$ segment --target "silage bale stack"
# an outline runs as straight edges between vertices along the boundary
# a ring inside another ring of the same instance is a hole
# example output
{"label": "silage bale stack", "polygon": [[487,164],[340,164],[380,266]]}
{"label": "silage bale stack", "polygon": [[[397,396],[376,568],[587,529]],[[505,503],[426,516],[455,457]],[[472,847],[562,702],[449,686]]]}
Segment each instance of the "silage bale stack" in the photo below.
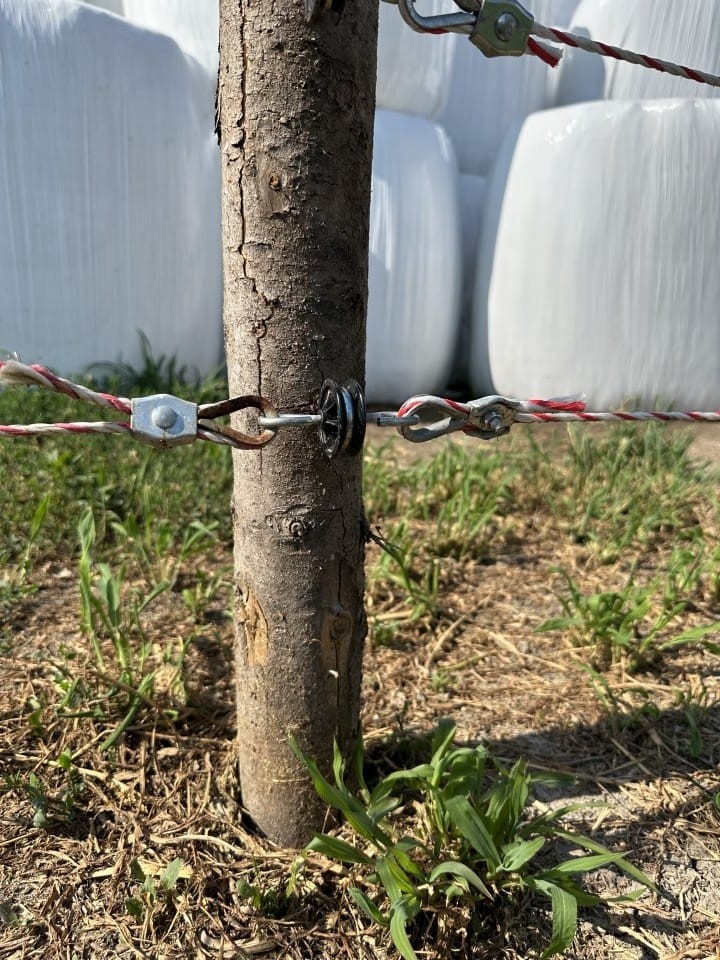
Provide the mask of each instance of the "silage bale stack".
{"label": "silage bale stack", "polygon": [[[628,404],[717,407],[720,376],[720,283],[715,265],[720,209],[716,180],[720,159],[720,107],[717,88],[578,51],[565,51],[558,88],[558,101],[572,105],[533,114],[510,131],[495,162],[488,197],[474,294],[471,378],[474,393],[502,392],[525,397],[584,392],[594,408]],[[720,1],[692,0],[685,4],[658,4],[650,0],[583,0],[576,10],[570,31],[713,72],[720,72],[720,49],[715,42],[720,27]]]}
{"label": "silage bale stack", "polygon": [[141,362],[138,330],[143,330],[155,348],[204,373],[216,368],[221,358],[221,264],[219,226],[220,193],[217,145],[212,134],[214,79],[168,37],[135,26],[99,8],[69,1],[3,0],[0,4],[0,56],[4,77],[0,134],[0,342],[30,360],[44,362],[67,374],[99,361]]}

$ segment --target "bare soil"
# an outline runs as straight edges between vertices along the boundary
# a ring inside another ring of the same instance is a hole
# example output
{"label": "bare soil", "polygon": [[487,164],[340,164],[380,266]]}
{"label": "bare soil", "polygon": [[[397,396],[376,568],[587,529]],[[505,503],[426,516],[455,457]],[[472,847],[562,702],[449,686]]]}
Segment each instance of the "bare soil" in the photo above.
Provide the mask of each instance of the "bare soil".
{"label": "bare soil", "polygon": [[[318,858],[309,858],[298,880],[298,892],[287,898],[286,885],[297,852],[280,849],[258,837],[241,806],[233,758],[232,624],[223,612],[226,596],[210,611],[199,641],[187,651],[184,695],[171,688],[172,670],[158,676],[154,698],[125,734],[113,765],[97,752],[108,726],[92,717],[58,718],[59,683],[69,674],[92,687],[101,687],[79,630],[77,583],[60,560],[34,573],[35,591],[0,621],[0,789],[0,959],[79,958],[353,958],[379,960],[393,956],[386,934],[360,918],[347,895],[348,871]],[[652,877],[663,892],[631,905],[584,911],[577,938],[566,956],[579,960],[708,960],[720,957],[720,662],[708,652],[687,648],[655,669],[631,676],[616,664],[606,678],[625,708],[614,715],[605,711],[571,645],[560,633],[535,633],[536,626],[558,614],[558,561],[594,585],[612,574],[589,563],[585,546],[555,543],[540,514],[513,546],[482,561],[448,562],[446,590],[436,622],[401,623],[405,597],[386,596],[368,606],[371,622],[400,624],[389,643],[367,643],[364,678],[364,727],[369,765],[384,769],[406,763],[441,716],[454,717],[460,740],[487,742],[501,759],[526,758],[533,769],[566,771],[574,776],[568,787],[546,789],[540,801],[550,804],[576,799],[604,800],[605,805],[576,815],[585,832],[626,855]],[[417,933],[419,957],[523,960],[538,957],[550,931],[550,917],[533,902],[520,902],[479,918],[481,936],[466,933],[467,918],[431,917]],[[146,626],[159,652],[193,627],[187,608],[176,594],[159,597]],[[184,866],[172,896],[159,894],[134,916],[127,900],[143,900],[139,868],[156,881],[175,856]],[[628,884],[610,870],[591,879],[595,890],[610,895],[628,890]],[[71,750],[80,788],[67,799],[68,776],[56,763],[64,750]],[[720,458],[720,441],[700,430],[695,449],[700,458]],[[38,801],[26,787],[33,772],[44,785],[46,822],[37,826]],[[177,717],[169,720],[165,708],[176,698]],[[401,455],[425,455],[407,443]],[[217,558],[218,569],[232,562],[228,554]]]}

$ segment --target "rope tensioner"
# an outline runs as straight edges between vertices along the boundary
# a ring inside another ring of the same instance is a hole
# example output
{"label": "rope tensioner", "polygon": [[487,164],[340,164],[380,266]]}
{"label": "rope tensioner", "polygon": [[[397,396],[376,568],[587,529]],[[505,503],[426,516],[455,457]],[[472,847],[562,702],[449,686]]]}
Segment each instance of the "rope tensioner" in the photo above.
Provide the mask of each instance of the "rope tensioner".
{"label": "rope tensioner", "polygon": [[429,16],[421,16],[415,8],[415,0],[385,0],[398,6],[401,16],[412,29],[420,33],[439,34],[453,32],[464,34],[488,57],[506,56],[535,55],[551,66],[557,66],[563,52],[543,41],[548,41],[582,49],[586,51],[720,88],[720,77],[644,54],[637,53],[541,24],[516,0],[453,0],[463,12]]}

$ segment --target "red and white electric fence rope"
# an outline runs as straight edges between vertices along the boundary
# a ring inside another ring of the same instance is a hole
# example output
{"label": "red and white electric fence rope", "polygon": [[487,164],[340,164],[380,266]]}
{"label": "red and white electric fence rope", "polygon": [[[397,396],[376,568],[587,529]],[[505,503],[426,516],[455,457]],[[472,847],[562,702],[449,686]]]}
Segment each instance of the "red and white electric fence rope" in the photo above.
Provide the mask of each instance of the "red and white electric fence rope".
{"label": "red and white electric fence rope", "polygon": [[[720,422],[720,411],[588,411],[584,401],[575,397],[544,400],[520,400],[497,395],[485,397],[465,403],[432,395],[420,395],[409,398],[395,413],[370,415],[380,426],[397,426],[403,436],[413,442],[422,442],[455,432],[463,432],[471,436],[489,439],[506,434],[514,423],[591,422]],[[139,402],[97,391],[64,379],[39,364],[27,365],[15,360],[0,361],[0,386],[32,385],[133,416],[133,403]],[[254,407],[271,420],[275,411],[271,403],[259,397],[237,397],[215,404],[207,404],[197,407],[197,438],[244,449],[262,447],[275,435],[272,427],[251,437],[214,422],[215,417]],[[59,434],[129,434],[138,439],[147,439],[140,429],[133,429],[132,419],[127,421],[68,422],[0,425],[0,436],[14,437]],[[317,420],[317,414],[304,420]],[[151,397],[152,402],[164,397]]]}
{"label": "red and white electric fence rope", "polygon": [[[550,41],[581,49],[587,52],[623,61],[711,86],[720,87],[720,77],[692,68],[656,58],[646,54],[641,54],[585,37],[542,25],[535,22],[531,30],[532,35]],[[535,43],[531,38],[528,44],[528,51],[537,55],[554,67],[559,61],[559,55],[554,63],[544,55],[549,49]]]}
{"label": "red and white electric fence rope", "polygon": [[28,385],[41,387],[82,401],[130,415],[131,411],[131,401],[126,398],[95,391],[60,377],[40,364],[27,365],[15,360],[0,361],[0,384],[11,386]]}
{"label": "red and white electric fence rope", "polygon": [[513,423],[594,422],[720,422],[720,411],[588,411],[584,401],[573,398],[555,398],[548,400],[520,400],[499,396],[489,396],[466,403],[429,395],[411,397],[398,409],[397,418],[417,417],[420,425],[407,425],[399,428],[402,435],[413,442],[424,442],[456,431],[487,439],[507,433]]}
{"label": "red and white electric fence rope", "polygon": [[4,425],[0,425],[0,436],[20,437],[25,436],[39,436],[57,434],[75,434],[82,433],[107,434],[111,433],[120,434],[128,433],[130,429],[130,423],[97,421],[79,422],[65,423],[44,423]]}
{"label": "red and white electric fence rope", "polygon": [[[43,388],[81,401],[129,415],[131,414],[131,401],[127,398],[95,391],[60,377],[48,369],[38,364],[27,365],[15,360],[0,361],[0,385],[15,386],[27,385]],[[86,433],[129,433],[131,423],[118,421],[94,422],[47,423],[0,425],[0,436],[21,436]]]}
{"label": "red and white electric fence rope", "polygon": [[[0,386],[35,386],[104,408],[113,410],[132,417],[133,411],[131,399],[93,390],[60,377],[47,368],[39,364],[28,365],[16,360],[0,361]],[[231,400],[216,404],[206,404],[197,408],[198,420],[196,438],[245,450],[249,446],[260,446],[272,438],[272,432],[268,431],[256,437],[249,437],[231,429],[212,422],[216,416],[255,405],[254,401],[261,398],[238,398],[240,404]],[[131,421],[79,421],[71,422],[0,425],[0,437],[13,437],[69,434],[119,434],[132,435],[142,439],[133,429]]]}
{"label": "red and white electric fence rope", "polygon": [[[555,27],[549,27],[534,21],[530,33],[525,52],[536,56],[549,66],[556,67],[562,58],[562,51],[540,41],[547,41],[581,49],[587,52],[611,58],[715,87],[720,87],[720,77],[700,70],[660,59],[647,54],[642,54],[565,31]],[[450,28],[440,27],[422,27],[416,19],[413,28],[419,32],[430,34],[443,34],[455,31]],[[466,28],[456,32],[468,32]]]}

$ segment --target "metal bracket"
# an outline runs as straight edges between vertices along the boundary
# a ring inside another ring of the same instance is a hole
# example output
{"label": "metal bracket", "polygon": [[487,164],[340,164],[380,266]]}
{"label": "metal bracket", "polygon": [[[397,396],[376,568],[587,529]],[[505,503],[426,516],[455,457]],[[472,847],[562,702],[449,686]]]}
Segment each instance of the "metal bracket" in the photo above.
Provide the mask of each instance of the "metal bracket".
{"label": "metal bracket", "polygon": [[425,16],[419,14],[415,8],[415,0],[389,0],[397,4],[400,14],[409,27],[417,32],[423,33],[432,32],[456,32],[470,34],[475,27],[476,17],[474,12],[456,13]]}
{"label": "metal bracket", "polygon": [[534,24],[534,17],[516,0],[484,0],[473,30],[470,35],[470,40],[486,57],[509,56],[519,56],[525,54],[531,30]]}
{"label": "metal bracket", "polygon": [[508,56],[519,56],[525,53],[534,23],[534,17],[516,0],[455,0],[455,5],[465,12],[427,16],[420,15],[415,8],[415,0],[388,0],[398,5],[400,14],[409,27],[421,33],[446,32],[455,32],[468,35],[472,43],[487,57]]}
{"label": "metal bracket", "polygon": [[190,443],[197,439],[198,421],[198,409],[196,404],[171,395],[159,394],[131,400],[131,435],[137,439],[155,446],[167,448]]}

